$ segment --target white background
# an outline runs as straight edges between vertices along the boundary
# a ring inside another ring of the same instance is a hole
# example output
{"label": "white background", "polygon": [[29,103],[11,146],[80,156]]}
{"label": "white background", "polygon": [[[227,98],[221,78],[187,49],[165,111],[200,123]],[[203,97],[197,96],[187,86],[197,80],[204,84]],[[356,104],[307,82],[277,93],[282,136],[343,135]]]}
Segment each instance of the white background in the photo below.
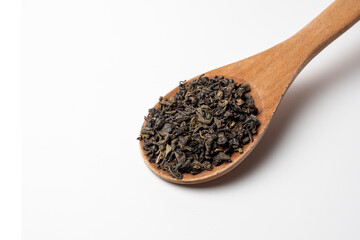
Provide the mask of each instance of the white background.
{"label": "white background", "polygon": [[21,154],[20,143],[20,64],[20,0],[12,0],[8,1],[0,1],[0,239],[13,240],[19,240],[21,236],[21,162],[20,156]]}
{"label": "white background", "polygon": [[140,156],[137,138],[144,117],[160,96],[172,89],[181,81],[212,69],[258,53],[286,39],[300,29],[329,5],[333,1],[325,0],[179,1],[64,0],[60,1],[36,0],[24,0],[22,4],[21,41],[22,112],[23,240],[163,239],[360,239],[360,150],[358,136],[360,132],[360,24],[356,25],[317,56],[300,74],[283,99],[268,131],[259,145],[243,164],[227,175],[210,183],[196,186],[179,186],[162,181],[149,171]]}

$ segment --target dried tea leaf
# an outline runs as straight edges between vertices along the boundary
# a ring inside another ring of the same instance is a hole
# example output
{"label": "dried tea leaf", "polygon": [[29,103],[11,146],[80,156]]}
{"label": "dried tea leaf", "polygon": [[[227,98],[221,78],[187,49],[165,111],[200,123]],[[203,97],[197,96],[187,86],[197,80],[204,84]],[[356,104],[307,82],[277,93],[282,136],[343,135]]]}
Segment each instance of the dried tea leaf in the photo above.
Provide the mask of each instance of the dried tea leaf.
{"label": "dried tea leaf", "polygon": [[240,99],[237,99],[236,102],[239,107],[244,103],[244,99],[243,101],[240,97]]}
{"label": "dried tea leaf", "polygon": [[199,108],[196,109],[196,113],[198,121],[200,122],[208,125],[212,123],[213,119],[213,115],[211,110],[208,106],[204,105]]}
{"label": "dried tea leaf", "polygon": [[237,83],[230,79],[216,76],[210,79],[202,75],[188,84],[184,81],[179,83],[179,90],[174,97],[168,98],[159,97],[159,107],[150,109],[143,126],[138,140],[143,141],[143,147],[151,163],[155,163],[158,168],[168,172],[172,178],[182,179],[184,173],[197,174],[205,170],[211,171],[213,167],[229,161],[233,152],[243,153],[243,146],[252,141],[260,124],[256,117],[258,111],[250,94],[250,86],[245,83]]}
{"label": "dried tea leaf", "polygon": [[212,166],[210,162],[209,161],[205,161],[202,163],[202,167],[206,170],[211,171],[212,170]]}
{"label": "dried tea leaf", "polygon": [[171,146],[167,144],[166,147],[165,157],[172,151],[172,147]]}

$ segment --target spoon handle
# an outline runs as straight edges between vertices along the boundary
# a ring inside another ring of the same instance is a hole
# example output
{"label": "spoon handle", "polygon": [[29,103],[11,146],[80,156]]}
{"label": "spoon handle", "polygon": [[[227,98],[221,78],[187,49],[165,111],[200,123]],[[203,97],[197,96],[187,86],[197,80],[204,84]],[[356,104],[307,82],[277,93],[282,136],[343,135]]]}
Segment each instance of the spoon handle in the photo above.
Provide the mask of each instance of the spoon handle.
{"label": "spoon handle", "polygon": [[357,22],[360,20],[360,0],[336,0],[318,16],[297,33],[287,40],[279,45],[282,45],[288,52],[283,54],[293,61],[288,61],[289,65],[287,67],[290,74],[294,74],[292,80],[307,64],[311,60],[321,51],[333,41]]}

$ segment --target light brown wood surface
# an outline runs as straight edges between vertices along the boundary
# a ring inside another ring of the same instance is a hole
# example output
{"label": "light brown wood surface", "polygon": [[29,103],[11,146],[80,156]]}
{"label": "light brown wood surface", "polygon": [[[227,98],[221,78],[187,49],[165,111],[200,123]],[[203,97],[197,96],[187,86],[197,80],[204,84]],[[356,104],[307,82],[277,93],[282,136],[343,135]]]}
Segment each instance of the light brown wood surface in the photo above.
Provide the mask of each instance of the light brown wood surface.
{"label": "light brown wood surface", "polygon": [[[357,22],[360,18],[360,0],[336,0],[316,18],[297,33],[285,41],[265,51],[245,59],[216,69],[205,73],[209,78],[215,75],[223,76],[234,79],[236,81],[250,84],[252,96],[259,111],[258,118],[261,124],[258,130],[258,134],[254,137],[254,141],[245,146],[243,154],[235,153],[231,156],[231,162],[222,164],[211,171],[204,171],[197,175],[185,174],[182,180],[178,180],[169,176],[166,172],[155,167],[155,164],[151,164],[146,156],[146,152],[142,148],[142,142],[140,142],[140,150],[146,164],[153,172],[163,179],[170,182],[182,184],[196,184],[212,180],[221,176],[230,171],[243,161],[254,148],[260,140],[265,132],[284,94],[295,78],[306,65],[312,59],[322,50],[334,40]],[[178,89],[176,88],[164,96],[169,97],[174,96]]]}

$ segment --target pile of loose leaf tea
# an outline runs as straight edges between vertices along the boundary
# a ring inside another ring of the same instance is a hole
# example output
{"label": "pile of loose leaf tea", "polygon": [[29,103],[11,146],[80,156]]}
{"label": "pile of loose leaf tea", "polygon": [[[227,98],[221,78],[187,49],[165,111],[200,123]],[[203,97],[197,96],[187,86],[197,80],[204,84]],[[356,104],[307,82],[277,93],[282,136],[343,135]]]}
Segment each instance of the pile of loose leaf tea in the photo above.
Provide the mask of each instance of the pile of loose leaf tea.
{"label": "pile of loose leaf tea", "polygon": [[197,174],[204,170],[212,170],[213,166],[217,166],[225,162],[229,162],[232,152],[238,152],[242,153],[244,145],[248,144],[253,139],[253,135],[256,134],[259,122],[256,116],[258,112],[253,99],[249,92],[251,87],[245,83],[236,83],[230,79],[216,76],[210,79],[202,75],[189,83],[180,82],[179,89],[175,97],[167,98],[160,97],[158,107],[150,109],[148,116],[144,118],[146,122],[142,129],[138,140],[143,141],[143,147],[151,163],[155,163],[157,168],[167,171],[173,178],[182,179],[184,173]]}

